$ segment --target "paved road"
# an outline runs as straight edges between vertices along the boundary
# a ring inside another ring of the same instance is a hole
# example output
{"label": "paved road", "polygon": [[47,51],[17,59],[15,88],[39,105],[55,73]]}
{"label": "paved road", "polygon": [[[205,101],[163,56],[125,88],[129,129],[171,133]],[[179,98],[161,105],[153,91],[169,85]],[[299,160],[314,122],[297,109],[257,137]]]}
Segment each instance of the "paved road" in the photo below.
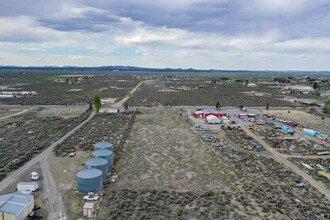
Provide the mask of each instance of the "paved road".
{"label": "paved road", "polygon": [[[39,107],[43,108],[64,109],[86,109],[89,107],[87,106],[77,106],[55,105],[34,105],[36,106],[26,105],[22,106],[18,105],[0,105],[0,108],[7,108],[20,109],[35,108],[39,108]],[[138,106],[130,106],[129,108],[130,110],[141,109],[175,109],[173,110],[181,109],[186,110],[207,109],[214,109],[214,106],[170,106],[172,107],[164,106],[159,107],[157,106],[152,107]],[[123,109],[122,105],[126,100],[130,98],[130,97],[143,82],[141,82],[123,99],[118,102],[113,104],[110,108],[118,108]],[[269,108],[269,110],[305,110],[306,108],[302,108],[280,107],[276,107],[274,108]],[[238,108],[236,107],[221,107],[220,111],[233,110],[238,110]],[[257,110],[266,109],[263,107],[247,107],[247,109],[252,110]]]}
{"label": "paved road", "polygon": [[41,153],[36,156],[29,161],[10,175],[0,182],[0,191],[6,188],[11,184],[15,184],[19,181],[21,176],[26,175],[26,172],[33,166],[37,164],[39,165],[41,170],[43,182],[44,194],[43,198],[45,203],[45,206],[48,212],[48,219],[55,220],[63,219],[67,219],[65,213],[65,209],[64,205],[63,198],[53,177],[50,171],[49,162],[49,157],[51,153],[56,146],[61,143],[74,133],[74,132],[80,128],[94,117],[95,113],[96,112],[92,112],[90,116],[84,121],[77,126],[72,130],[62,137]]}

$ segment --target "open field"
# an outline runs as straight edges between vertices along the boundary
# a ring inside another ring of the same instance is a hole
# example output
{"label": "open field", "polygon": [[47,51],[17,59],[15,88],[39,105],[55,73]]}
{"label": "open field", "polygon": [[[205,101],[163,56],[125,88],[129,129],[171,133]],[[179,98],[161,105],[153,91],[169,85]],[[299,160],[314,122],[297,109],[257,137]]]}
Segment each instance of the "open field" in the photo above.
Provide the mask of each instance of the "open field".
{"label": "open field", "polygon": [[117,76],[113,75],[98,75],[86,78],[82,78],[80,81],[75,81],[75,78],[70,79],[74,81],[67,83],[62,78],[66,76],[57,76],[61,78],[56,78],[45,76],[37,76],[37,78],[28,78],[21,76],[3,78],[0,86],[5,86],[4,91],[35,91],[37,94],[27,96],[17,97],[13,99],[0,99],[0,104],[17,105],[17,104],[24,105],[87,105],[92,102],[95,95],[98,95],[102,98],[112,98],[121,99],[133,88],[138,84],[137,79],[131,76],[121,75]]}
{"label": "open field", "polygon": [[283,120],[292,121],[304,127],[304,128],[313,129],[322,132],[328,133],[330,128],[330,117],[324,117],[324,119],[323,120],[320,116],[303,111],[301,111],[291,110],[289,114],[288,111],[280,110],[264,110],[263,113],[273,115]]}
{"label": "open field", "polygon": [[[268,102],[272,107],[279,106],[295,106],[296,104],[282,100],[283,96],[280,91],[263,85],[251,88],[245,86],[241,83],[234,83],[212,84],[205,81],[211,79],[189,80],[183,79],[179,81],[153,81],[148,83],[144,83],[130,99],[129,104],[135,106],[215,106],[216,102],[219,101],[221,106],[238,106],[242,105],[251,107],[256,106],[265,106]],[[259,96],[258,93],[264,93],[264,96]],[[204,85],[204,88],[199,88],[199,85]],[[179,89],[183,87],[188,90]],[[176,90],[172,91],[174,87]]]}
{"label": "open field", "polygon": [[39,114],[43,114],[41,109],[35,109],[25,113],[5,119],[0,121],[0,149],[1,147],[0,156],[0,180],[6,176],[6,174],[19,167],[32,158],[35,154],[39,153],[74,127],[89,116],[90,112],[78,112],[75,117],[67,118],[52,115],[52,110],[46,110],[50,115],[47,117],[40,117]]}
{"label": "open field", "polygon": [[153,110],[155,111],[144,111],[138,116],[121,154],[115,166],[114,175],[118,176],[115,182],[105,181],[105,194],[98,219],[105,219],[109,218],[124,219],[136,218],[159,219],[177,218],[184,219],[196,218],[201,219],[215,219],[223,217],[227,219],[251,219],[258,218],[281,219],[311,216],[328,210],[324,196],[314,189],[306,182],[303,188],[296,186],[302,179],[281,164],[272,159],[236,151],[231,148],[220,150],[211,146],[211,143],[203,141],[198,134],[193,131],[192,126],[183,112],[179,111]]}

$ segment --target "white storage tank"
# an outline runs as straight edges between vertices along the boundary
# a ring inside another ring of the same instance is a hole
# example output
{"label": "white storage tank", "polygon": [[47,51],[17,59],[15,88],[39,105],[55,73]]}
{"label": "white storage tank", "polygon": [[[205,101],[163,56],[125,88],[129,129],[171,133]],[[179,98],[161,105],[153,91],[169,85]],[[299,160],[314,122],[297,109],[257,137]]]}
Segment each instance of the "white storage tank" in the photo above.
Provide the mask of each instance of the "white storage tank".
{"label": "white storage tank", "polygon": [[85,162],[86,169],[87,168],[91,168],[100,169],[98,170],[102,171],[102,176],[103,178],[107,177],[108,173],[108,162],[107,160],[100,157],[95,157]]}
{"label": "white storage tank", "polygon": [[94,145],[94,147],[95,151],[101,149],[106,149],[112,151],[113,151],[113,144],[112,144],[108,142],[103,140],[103,141],[100,142]]}
{"label": "white storage tank", "polygon": [[77,190],[82,193],[86,193],[91,192],[97,190],[101,190],[103,186],[102,183],[102,171],[101,171],[98,169],[93,168],[89,168],[78,172],[77,175]]}
{"label": "white storage tank", "polygon": [[94,157],[99,157],[107,160],[108,162],[108,167],[114,166],[113,165],[113,152],[109,150],[105,149],[100,149],[93,152],[93,154]]}

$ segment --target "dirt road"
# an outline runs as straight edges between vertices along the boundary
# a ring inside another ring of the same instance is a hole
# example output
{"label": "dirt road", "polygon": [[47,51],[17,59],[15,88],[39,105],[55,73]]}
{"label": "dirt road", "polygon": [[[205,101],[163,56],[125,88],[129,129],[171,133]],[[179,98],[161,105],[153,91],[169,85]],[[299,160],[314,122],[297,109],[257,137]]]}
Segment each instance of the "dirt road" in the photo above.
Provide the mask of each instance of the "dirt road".
{"label": "dirt road", "polygon": [[121,100],[115,103],[110,107],[113,107],[118,108],[122,106],[124,102],[126,102],[140,86],[143,82],[146,82],[144,81],[142,82],[141,82],[134,88],[133,88],[131,92]]}
{"label": "dirt road", "polygon": [[63,200],[62,196],[54,179],[50,171],[49,164],[48,160],[51,153],[56,146],[61,143],[74,133],[74,132],[80,128],[94,117],[95,113],[96,112],[92,112],[90,116],[84,121],[77,126],[72,130],[65,135],[54,143],[44,151],[33,158],[28,162],[24,165],[15,171],[0,183],[0,191],[4,190],[7,187],[12,184],[17,184],[21,176],[25,175],[27,171],[33,166],[37,164],[39,165],[41,170],[43,183],[44,193],[43,199],[48,213],[48,219],[55,220],[63,219],[67,219],[65,213],[65,209]]}
{"label": "dirt road", "polygon": [[275,156],[273,157],[280,162],[281,162],[291,169],[299,175],[301,176],[307,181],[314,187],[326,196],[327,199],[330,200],[330,194],[329,190],[326,189],[323,184],[316,181],[310,176],[296,166],[292,163],[286,159],[286,156],[278,152],[266,143],[266,142],[256,135],[251,131],[245,127],[243,126],[240,127],[248,134],[254,138],[264,147]]}
{"label": "dirt road", "polygon": [[13,116],[16,116],[24,113],[34,108],[29,108],[24,110],[23,110],[19,112],[9,115],[5,116],[1,118],[0,119],[1,120],[9,118]]}

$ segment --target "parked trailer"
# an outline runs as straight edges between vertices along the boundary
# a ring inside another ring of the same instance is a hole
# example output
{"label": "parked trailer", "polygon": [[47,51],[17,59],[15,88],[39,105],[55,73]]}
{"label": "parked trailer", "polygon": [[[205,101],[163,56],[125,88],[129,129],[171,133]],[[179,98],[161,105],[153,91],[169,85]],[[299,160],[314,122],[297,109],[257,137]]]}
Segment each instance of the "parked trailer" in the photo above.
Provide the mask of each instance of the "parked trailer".
{"label": "parked trailer", "polygon": [[283,130],[291,134],[291,135],[294,134],[294,131],[289,128],[285,126],[282,126],[282,130]]}
{"label": "parked trailer", "polygon": [[321,155],[329,155],[330,153],[330,151],[325,151],[323,152],[319,152],[316,154]]}
{"label": "parked trailer", "polygon": [[21,183],[17,184],[17,190],[20,191],[36,191],[38,188],[38,183],[36,182],[19,182]]}
{"label": "parked trailer", "polygon": [[313,137],[316,137],[317,133],[316,131],[309,129],[303,129],[303,131],[304,133]]}
{"label": "parked trailer", "polygon": [[13,95],[0,95],[1,100],[2,99],[11,98],[15,98],[15,96]]}

